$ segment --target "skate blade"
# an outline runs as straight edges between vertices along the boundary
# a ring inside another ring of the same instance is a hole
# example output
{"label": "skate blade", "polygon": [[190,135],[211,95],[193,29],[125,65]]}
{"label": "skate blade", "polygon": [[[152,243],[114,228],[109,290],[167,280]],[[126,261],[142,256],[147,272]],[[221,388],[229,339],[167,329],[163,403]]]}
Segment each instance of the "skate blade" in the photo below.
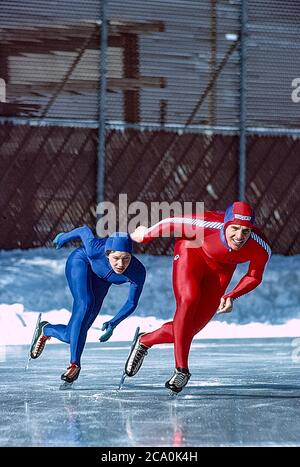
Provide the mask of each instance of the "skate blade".
{"label": "skate blade", "polygon": [[135,332],[134,337],[132,341],[132,342],[128,356],[129,356],[136,343],[140,330],[140,327],[137,327]]}
{"label": "skate blade", "polygon": [[59,386],[59,390],[71,390],[74,383],[75,382],[70,382],[70,383],[66,381],[64,382]]}
{"label": "skate blade", "polygon": [[26,367],[25,365],[25,371],[27,371],[28,370],[30,361],[32,360],[31,355],[31,350],[34,340],[35,340],[38,328],[41,321],[41,319],[42,313],[39,313],[38,316],[36,323],[34,332],[30,346],[29,351]]}
{"label": "skate blade", "polygon": [[126,372],[124,371],[121,378],[118,389],[119,392],[122,388],[127,375],[126,376]]}
{"label": "skate blade", "polygon": [[27,362],[26,366],[25,367],[25,371],[27,371],[28,370],[31,359],[31,356],[29,356]]}
{"label": "skate blade", "polygon": [[[127,362],[129,356],[136,343],[140,331],[140,327],[137,327],[131,345],[126,362]],[[119,390],[121,390],[123,386],[125,379],[127,375],[125,370],[123,370],[123,374],[122,374],[118,389]],[[125,365],[126,367],[126,364]]]}

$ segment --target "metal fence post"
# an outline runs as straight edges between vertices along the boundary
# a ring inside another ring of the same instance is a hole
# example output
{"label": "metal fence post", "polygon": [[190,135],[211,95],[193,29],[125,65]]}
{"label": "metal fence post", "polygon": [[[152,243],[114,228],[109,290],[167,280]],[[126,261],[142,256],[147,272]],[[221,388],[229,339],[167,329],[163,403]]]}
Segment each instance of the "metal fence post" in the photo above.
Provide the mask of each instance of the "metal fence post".
{"label": "metal fence post", "polygon": [[246,87],[247,71],[246,56],[247,24],[247,0],[241,0],[241,9],[240,48],[240,111],[239,132],[240,136],[239,143],[239,200],[245,200],[246,188],[246,151],[247,137],[246,133],[247,115],[247,100]]}
{"label": "metal fence post", "polygon": [[97,182],[97,203],[104,201],[105,185],[105,151],[106,129],[106,97],[107,75],[107,59],[108,37],[107,4],[108,0],[100,0],[101,4],[101,23],[100,46],[100,70],[99,103],[99,115],[98,144],[98,159]]}

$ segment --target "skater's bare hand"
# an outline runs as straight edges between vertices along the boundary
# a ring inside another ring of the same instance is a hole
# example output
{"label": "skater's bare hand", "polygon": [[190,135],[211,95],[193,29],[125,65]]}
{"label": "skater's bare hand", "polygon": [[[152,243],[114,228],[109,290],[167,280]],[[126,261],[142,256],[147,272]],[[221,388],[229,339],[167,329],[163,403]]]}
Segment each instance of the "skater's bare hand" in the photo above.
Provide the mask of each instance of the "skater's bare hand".
{"label": "skater's bare hand", "polygon": [[144,226],[140,226],[136,228],[134,232],[130,235],[132,240],[138,243],[140,243],[143,241],[145,233],[147,229],[148,228]]}
{"label": "skater's bare hand", "polygon": [[217,314],[228,313],[232,311],[233,307],[233,300],[229,297],[228,296],[225,300],[223,297],[221,299],[217,313]]}

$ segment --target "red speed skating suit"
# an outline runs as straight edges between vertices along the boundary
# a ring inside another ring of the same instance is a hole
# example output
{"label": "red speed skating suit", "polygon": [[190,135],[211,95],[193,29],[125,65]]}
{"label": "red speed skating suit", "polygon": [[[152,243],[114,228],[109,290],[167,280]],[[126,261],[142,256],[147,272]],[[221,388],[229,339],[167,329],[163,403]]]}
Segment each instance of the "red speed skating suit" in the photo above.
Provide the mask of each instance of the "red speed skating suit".
{"label": "red speed skating suit", "polygon": [[[176,368],[188,368],[188,356],[192,339],[211,319],[218,308],[221,297],[235,299],[255,289],[261,282],[265,266],[271,254],[271,250],[264,236],[257,227],[252,226],[251,236],[243,246],[237,251],[229,248],[225,239],[224,224],[224,212],[205,212],[201,218],[191,217],[165,219],[147,230],[144,236],[143,243],[147,243],[157,237],[163,236],[166,231],[172,231],[176,234],[178,229],[182,232],[183,223],[186,227],[190,223],[194,229],[203,229],[204,236],[202,246],[197,248],[188,248],[189,241],[185,235],[176,240],[174,251],[173,274],[173,286],[176,302],[176,310],[173,320],[166,323],[156,331],[141,336],[141,343],[149,347],[163,343],[174,343],[175,363]],[[233,290],[224,295],[238,263],[250,262],[248,270]],[[233,219],[231,224],[239,224],[238,220]]]}

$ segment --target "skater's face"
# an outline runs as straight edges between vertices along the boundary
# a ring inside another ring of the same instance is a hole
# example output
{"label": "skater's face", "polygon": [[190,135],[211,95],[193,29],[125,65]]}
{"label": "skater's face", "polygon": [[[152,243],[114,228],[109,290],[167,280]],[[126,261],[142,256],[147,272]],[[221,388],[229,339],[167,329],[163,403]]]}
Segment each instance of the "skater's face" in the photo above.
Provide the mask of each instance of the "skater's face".
{"label": "skater's face", "polygon": [[108,259],[111,266],[114,272],[118,274],[123,274],[129,265],[131,260],[131,254],[126,252],[118,251],[111,251],[108,256]]}
{"label": "skater's face", "polygon": [[251,233],[251,229],[250,228],[238,225],[229,225],[226,229],[225,234],[226,240],[229,247],[233,250],[239,250],[246,242],[249,238]]}

